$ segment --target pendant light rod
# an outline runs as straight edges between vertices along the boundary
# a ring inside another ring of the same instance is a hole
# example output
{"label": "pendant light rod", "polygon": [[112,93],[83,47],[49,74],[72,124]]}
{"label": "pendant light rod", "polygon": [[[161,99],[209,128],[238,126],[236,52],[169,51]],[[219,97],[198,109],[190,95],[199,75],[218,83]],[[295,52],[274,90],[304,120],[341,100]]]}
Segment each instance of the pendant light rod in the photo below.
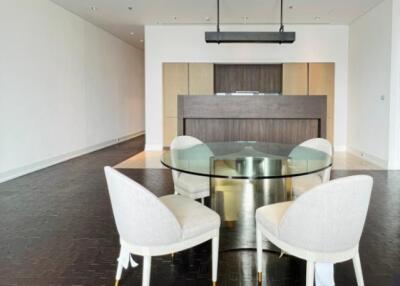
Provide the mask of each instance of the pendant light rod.
{"label": "pendant light rod", "polygon": [[220,2],[221,1],[217,0],[217,32],[220,32]]}
{"label": "pendant light rod", "polygon": [[216,44],[225,43],[260,43],[279,44],[283,44],[285,43],[290,44],[296,41],[296,32],[284,32],[283,15],[283,6],[284,8],[283,0],[280,0],[280,27],[278,32],[244,32],[234,31],[220,32],[220,0],[216,0],[217,2],[217,32],[205,32],[205,41],[208,43],[218,43]]}
{"label": "pendant light rod", "polygon": [[283,0],[281,0],[281,9],[280,13],[281,11],[280,16],[280,30],[278,31],[283,32],[284,32],[283,17]]}

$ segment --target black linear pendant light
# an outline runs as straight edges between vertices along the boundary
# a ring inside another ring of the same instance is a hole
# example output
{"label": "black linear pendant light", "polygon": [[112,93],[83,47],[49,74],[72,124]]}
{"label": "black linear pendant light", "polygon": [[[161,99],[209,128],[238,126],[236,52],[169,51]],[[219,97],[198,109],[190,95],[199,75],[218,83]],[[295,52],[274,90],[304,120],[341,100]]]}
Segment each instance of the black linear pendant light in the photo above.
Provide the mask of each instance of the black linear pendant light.
{"label": "black linear pendant light", "polygon": [[217,0],[217,32],[205,32],[205,39],[207,43],[267,43],[283,44],[285,43],[289,44],[294,42],[296,38],[296,32],[285,32],[283,22],[283,0],[281,0],[280,27],[279,32],[220,32],[220,23],[219,0]]}

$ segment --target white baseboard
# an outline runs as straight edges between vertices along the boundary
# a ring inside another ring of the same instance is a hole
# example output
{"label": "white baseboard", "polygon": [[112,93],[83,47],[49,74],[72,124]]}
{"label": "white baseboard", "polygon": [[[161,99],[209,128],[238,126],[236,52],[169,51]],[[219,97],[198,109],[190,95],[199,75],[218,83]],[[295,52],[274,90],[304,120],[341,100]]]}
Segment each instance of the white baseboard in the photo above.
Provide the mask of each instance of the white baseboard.
{"label": "white baseboard", "polygon": [[132,134],[127,135],[122,137],[116,138],[117,142],[122,142],[127,141],[134,138],[144,135],[146,133],[143,131],[142,131]]}
{"label": "white baseboard", "polygon": [[163,149],[163,145],[161,144],[146,144],[145,147],[145,151],[162,151]]}
{"label": "white baseboard", "polygon": [[380,167],[384,169],[387,169],[388,167],[388,163],[387,161],[383,159],[367,153],[365,152],[360,151],[356,149],[348,147],[347,150],[349,153],[367,161]]}
{"label": "white baseboard", "polygon": [[128,135],[104,142],[91,146],[78,150],[47,159],[31,164],[11,170],[1,173],[0,174],[0,183],[2,183],[16,178],[39,170],[80,156],[102,149],[137,137],[143,135],[144,131]]}

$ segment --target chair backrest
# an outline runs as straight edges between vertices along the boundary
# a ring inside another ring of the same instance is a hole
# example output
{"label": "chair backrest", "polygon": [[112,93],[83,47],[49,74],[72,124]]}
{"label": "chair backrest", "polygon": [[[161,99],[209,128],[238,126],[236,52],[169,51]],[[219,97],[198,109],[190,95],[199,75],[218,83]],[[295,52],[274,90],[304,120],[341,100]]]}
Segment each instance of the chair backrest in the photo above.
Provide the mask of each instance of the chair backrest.
{"label": "chair backrest", "polygon": [[121,238],[128,243],[138,246],[148,246],[163,245],[175,242],[181,237],[182,230],[180,225],[173,213],[151,192],[139,184],[117,171],[110,167],[104,167],[105,173],[116,225]]}
{"label": "chair backrest", "polygon": [[[315,138],[302,142],[299,146],[305,147],[317,150],[321,152],[323,152],[331,156],[333,155],[333,148],[331,143],[327,140],[323,138]],[[327,182],[330,180],[331,168],[327,168],[327,169],[319,173],[319,174],[321,178],[322,182]]]}
{"label": "chair backrest", "polygon": [[173,139],[173,140],[170,145],[170,149],[172,150],[177,149],[184,149],[192,147],[203,143],[202,141],[194,137],[185,135],[183,136],[179,136]]}
{"label": "chair backrest", "polygon": [[330,142],[327,140],[323,138],[314,138],[303,142],[303,143],[300,144],[300,146],[311,148],[326,153],[331,156],[332,156],[333,152],[333,148]]}
{"label": "chair backrest", "polygon": [[334,180],[316,187],[307,192],[294,201],[288,209],[280,222],[279,229],[279,237],[290,244],[302,248],[312,251],[325,252],[335,252],[348,250],[357,246],[361,236],[365,221],[368,209],[372,187],[373,180],[370,176],[362,175],[357,175]]}
{"label": "chair backrest", "polygon": [[[175,150],[191,148],[192,147],[203,143],[203,142],[196,138],[191,136],[185,136],[179,136],[173,139],[173,140],[170,145],[170,150]],[[173,170],[172,172],[174,181],[178,178],[179,174],[179,172]],[[172,159],[173,161],[173,156]]]}

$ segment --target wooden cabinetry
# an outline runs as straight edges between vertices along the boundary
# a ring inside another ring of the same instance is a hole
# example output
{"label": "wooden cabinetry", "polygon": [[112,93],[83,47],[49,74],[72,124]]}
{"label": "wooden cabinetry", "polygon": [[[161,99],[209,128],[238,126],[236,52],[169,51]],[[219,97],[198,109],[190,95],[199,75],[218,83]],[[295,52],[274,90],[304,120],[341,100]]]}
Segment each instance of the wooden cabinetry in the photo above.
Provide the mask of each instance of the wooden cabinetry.
{"label": "wooden cabinetry", "polygon": [[188,94],[188,64],[184,63],[167,63],[163,65],[163,109],[164,119],[163,126],[164,134],[163,136],[164,146],[169,146],[172,139],[176,136],[177,132],[177,96],[180,95]]}
{"label": "wooden cabinetry", "polygon": [[[177,136],[177,95],[211,95],[219,91],[256,90],[267,92],[280,92],[281,89],[283,95],[307,95],[311,96],[322,95],[327,96],[327,123],[326,127],[328,140],[333,142],[334,134],[334,99],[335,67],[333,63],[285,63],[282,65],[215,65],[211,63],[165,63],[163,66],[163,90],[164,138],[163,136],[164,146],[168,146],[173,138]],[[244,79],[241,82],[238,78]]]}
{"label": "wooden cabinetry", "polygon": [[217,92],[231,93],[239,91],[257,91],[263,93],[282,93],[282,64],[215,64],[215,91]]}
{"label": "wooden cabinetry", "polygon": [[283,65],[283,95],[308,95],[312,96],[323,95],[327,96],[327,139],[333,143],[334,135],[334,101],[335,93],[334,89],[335,77],[335,68],[334,63],[288,63]]}
{"label": "wooden cabinetry", "polygon": [[282,74],[283,78],[282,85],[282,94],[284,95],[297,96],[308,95],[308,63],[288,63],[283,65],[283,70]]}
{"label": "wooden cabinetry", "polygon": [[205,142],[230,141],[252,141],[275,142],[293,144],[298,144],[306,140],[320,136],[326,137],[326,102],[325,97],[321,96],[211,96],[179,96],[178,134],[194,136]]}
{"label": "wooden cabinetry", "polygon": [[313,96],[316,95],[327,95],[327,137],[333,144],[334,132],[334,97],[335,89],[334,91],[335,73],[335,67],[333,63],[309,63],[309,95]]}
{"label": "wooden cabinetry", "polygon": [[177,95],[210,95],[214,94],[214,71],[213,64],[205,63],[163,63],[163,112],[164,116],[163,129],[163,140],[164,146],[169,146],[170,142],[177,136]]}
{"label": "wooden cabinetry", "polygon": [[214,95],[214,65],[210,63],[189,63],[189,75],[188,73],[189,81],[189,95]]}

